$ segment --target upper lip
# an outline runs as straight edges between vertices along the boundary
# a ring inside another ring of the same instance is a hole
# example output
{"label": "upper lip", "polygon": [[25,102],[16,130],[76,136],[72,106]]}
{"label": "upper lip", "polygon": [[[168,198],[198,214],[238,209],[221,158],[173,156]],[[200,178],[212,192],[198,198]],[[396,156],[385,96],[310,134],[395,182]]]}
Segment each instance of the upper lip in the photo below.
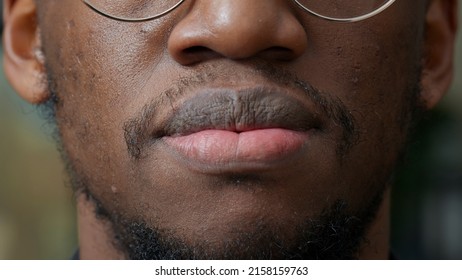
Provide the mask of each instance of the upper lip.
{"label": "upper lip", "polygon": [[253,87],[255,88],[235,89],[225,88],[200,90],[174,108],[165,120],[157,124],[152,136],[156,138],[167,136],[183,136],[205,130],[216,129],[240,132],[258,129],[273,128],[280,128],[298,131],[305,131],[320,128],[322,124],[319,113],[309,104],[298,98],[293,97],[282,89],[263,87]]}

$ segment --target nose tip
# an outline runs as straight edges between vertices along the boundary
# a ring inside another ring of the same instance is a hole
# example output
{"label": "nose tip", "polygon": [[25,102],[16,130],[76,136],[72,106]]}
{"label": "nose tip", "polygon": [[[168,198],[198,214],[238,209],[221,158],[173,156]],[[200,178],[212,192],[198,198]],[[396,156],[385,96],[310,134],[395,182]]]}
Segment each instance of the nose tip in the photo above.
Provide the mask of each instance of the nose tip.
{"label": "nose tip", "polygon": [[290,60],[299,56],[304,52],[307,45],[307,40],[304,28],[292,12],[286,1],[258,0],[215,0],[211,1],[195,1],[190,11],[174,28],[169,38],[168,45],[169,52],[176,61],[183,65],[193,64],[206,60],[221,57],[237,60],[256,56],[276,60]]}

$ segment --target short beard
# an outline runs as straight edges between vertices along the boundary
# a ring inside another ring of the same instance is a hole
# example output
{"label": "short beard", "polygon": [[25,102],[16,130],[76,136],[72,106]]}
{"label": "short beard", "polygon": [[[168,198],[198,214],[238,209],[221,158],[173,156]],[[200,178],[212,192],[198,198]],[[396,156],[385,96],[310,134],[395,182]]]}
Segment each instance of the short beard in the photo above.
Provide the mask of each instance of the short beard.
{"label": "short beard", "polygon": [[140,260],[185,260],[237,259],[252,260],[283,259],[288,260],[338,260],[358,259],[359,248],[369,241],[365,239],[366,232],[376,215],[383,199],[383,194],[386,189],[384,186],[371,201],[367,207],[363,208],[354,215],[348,214],[347,210],[348,206],[346,201],[338,200],[314,219],[309,218],[296,227],[296,237],[289,242],[281,238],[280,234],[283,230],[283,226],[269,226],[267,222],[263,220],[256,222],[254,227],[248,231],[241,231],[231,239],[223,242],[218,247],[209,244],[205,241],[200,241],[195,244],[189,244],[177,237],[175,233],[152,226],[141,220],[128,219],[113,211],[109,211],[104,207],[102,202],[96,198],[85,184],[84,178],[78,175],[72,183],[80,185],[81,194],[94,205],[96,218],[106,222],[109,220],[114,238],[113,245],[129,259]]}
{"label": "short beard", "polygon": [[[358,258],[360,247],[368,242],[365,237],[367,231],[374,220],[389,182],[371,182],[367,187],[378,190],[374,197],[355,213],[348,213],[349,204],[344,200],[338,200],[326,208],[316,217],[307,219],[295,227],[295,238],[289,241],[283,239],[281,235],[283,225],[269,226],[267,221],[259,221],[251,231],[240,231],[232,240],[224,241],[218,246],[213,246],[205,241],[200,241],[195,244],[189,244],[177,237],[175,233],[163,229],[145,221],[127,218],[124,214],[118,211],[110,211],[91,191],[92,187],[85,175],[78,170],[67,156],[65,148],[59,137],[59,130],[55,129],[55,136],[69,175],[71,185],[77,196],[84,195],[95,207],[95,216],[103,221],[109,221],[112,227],[114,247],[121,251],[128,259],[353,259]],[[402,110],[401,123],[401,133],[409,136],[422,114],[424,107],[420,101],[420,86],[416,82],[409,90]],[[59,100],[56,88],[57,81],[49,72],[48,81],[51,99],[43,106],[46,117],[51,124],[59,128],[59,120],[56,120],[56,111],[59,107]]]}

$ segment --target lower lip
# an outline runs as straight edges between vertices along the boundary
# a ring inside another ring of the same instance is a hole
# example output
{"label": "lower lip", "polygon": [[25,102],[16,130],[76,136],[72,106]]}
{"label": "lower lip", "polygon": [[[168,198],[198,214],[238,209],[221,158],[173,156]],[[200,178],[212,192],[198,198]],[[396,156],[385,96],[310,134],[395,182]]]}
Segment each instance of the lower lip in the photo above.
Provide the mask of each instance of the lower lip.
{"label": "lower lip", "polygon": [[234,164],[257,163],[269,163],[285,159],[299,152],[307,141],[309,134],[305,132],[300,132],[291,130],[275,128],[269,129],[260,129],[238,133],[229,131],[219,130],[207,130],[184,136],[166,137],[163,138],[165,143],[185,159],[202,164],[214,166],[220,166]]}

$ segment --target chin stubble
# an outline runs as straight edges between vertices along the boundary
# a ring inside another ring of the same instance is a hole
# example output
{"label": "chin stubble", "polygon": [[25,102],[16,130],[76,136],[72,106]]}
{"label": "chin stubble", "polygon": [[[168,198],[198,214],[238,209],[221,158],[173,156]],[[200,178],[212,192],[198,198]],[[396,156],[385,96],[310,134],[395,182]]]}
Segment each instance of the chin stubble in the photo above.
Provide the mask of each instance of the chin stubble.
{"label": "chin stubble", "polygon": [[367,243],[366,233],[371,223],[375,218],[382,201],[386,187],[377,188],[378,192],[368,204],[355,213],[349,213],[348,204],[345,200],[338,200],[327,206],[318,216],[307,218],[294,227],[294,237],[289,240],[285,239],[283,235],[289,225],[284,225],[284,220],[279,224],[274,224],[262,219],[254,222],[252,228],[240,229],[238,224],[232,229],[234,233],[232,238],[228,238],[219,244],[209,242],[207,235],[192,244],[186,242],[174,231],[162,229],[156,225],[155,221],[148,224],[144,221],[126,217],[124,213],[117,211],[110,211],[104,205],[91,191],[84,176],[78,175],[71,169],[71,184],[78,184],[79,193],[94,205],[95,216],[103,222],[110,222],[113,236],[113,246],[123,253],[127,259],[148,260],[173,260],[188,259],[192,260],[227,259],[261,260],[270,259],[281,259],[292,260],[315,259],[325,260],[336,259],[357,259],[359,251],[362,245]]}

